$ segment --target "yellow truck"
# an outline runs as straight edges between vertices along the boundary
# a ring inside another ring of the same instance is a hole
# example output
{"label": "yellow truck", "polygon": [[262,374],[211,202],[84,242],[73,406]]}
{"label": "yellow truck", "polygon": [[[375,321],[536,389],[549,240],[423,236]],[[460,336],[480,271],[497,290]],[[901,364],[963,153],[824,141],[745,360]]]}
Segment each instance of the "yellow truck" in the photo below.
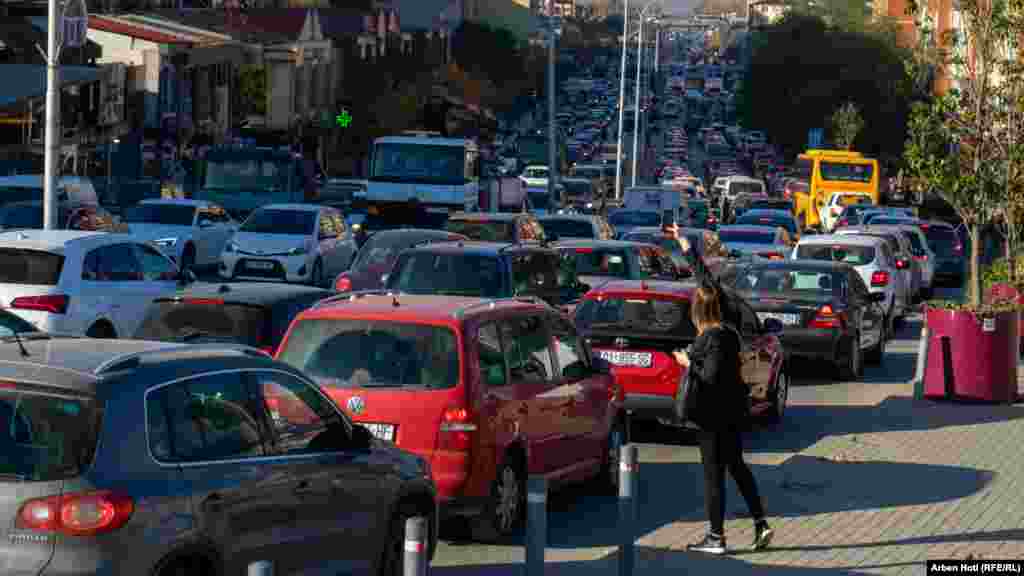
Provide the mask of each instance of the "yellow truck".
{"label": "yellow truck", "polygon": [[822,220],[822,210],[834,193],[867,194],[871,196],[872,202],[877,205],[879,201],[879,167],[876,159],[866,157],[858,152],[837,150],[811,149],[798,156],[796,164],[796,177],[808,183],[806,191],[798,191],[793,194],[795,216],[802,229],[813,228],[823,228],[825,224]]}

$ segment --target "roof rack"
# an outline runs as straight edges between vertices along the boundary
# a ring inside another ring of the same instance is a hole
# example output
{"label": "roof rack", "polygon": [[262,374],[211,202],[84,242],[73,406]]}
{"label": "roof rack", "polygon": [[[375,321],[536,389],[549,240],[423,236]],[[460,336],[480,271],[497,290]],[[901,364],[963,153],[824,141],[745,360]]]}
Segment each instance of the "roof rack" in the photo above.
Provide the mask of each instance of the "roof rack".
{"label": "roof rack", "polygon": [[345,301],[354,301],[366,296],[389,296],[398,295],[397,291],[385,289],[368,289],[349,292],[328,297],[318,301],[311,306],[311,308],[319,308],[329,304],[333,304]]}
{"label": "roof rack", "polygon": [[530,295],[522,295],[512,297],[488,299],[470,303],[460,307],[452,312],[453,318],[461,318],[465,313],[474,309],[485,307],[492,307],[500,303],[509,302],[518,302],[548,306],[550,305],[545,301],[536,296]]}
{"label": "roof rack", "polygon": [[141,363],[141,357],[184,351],[233,351],[261,358],[269,357],[267,353],[256,348],[242,344],[224,343],[199,343],[186,346],[175,345],[123,354],[114,357],[98,365],[93,371],[95,375],[100,375],[134,367]]}

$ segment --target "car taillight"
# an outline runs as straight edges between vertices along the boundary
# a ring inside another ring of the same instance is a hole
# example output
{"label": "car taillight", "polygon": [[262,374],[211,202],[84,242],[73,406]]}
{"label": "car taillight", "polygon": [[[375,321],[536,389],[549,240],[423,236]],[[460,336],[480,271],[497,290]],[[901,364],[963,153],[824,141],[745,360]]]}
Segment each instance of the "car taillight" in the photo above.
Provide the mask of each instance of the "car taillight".
{"label": "car taillight", "polygon": [[831,305],[826,304],[820,308],[814,319],[812,320],[811,327],[821,329],[829,329],[844,328],[846,321],[846,317],[844,312],[836,312]]}
{"label": "car taillight", "polygon": [[127,523],[134,511],[134,502],[130,497],[111,491],[96,491],[98,492],[76,493],[29,500],[22,504],[15,520],[15,528],[40,532],[54,532],[74,536],[88,536],[115,531]]}
{"label": "car taillight", "polygon": [[350,277],[346,274],[340,274],[335,283],[335,287],[336,291],[341,292],[346,292],[351,291],[352,287],[352,283]]}
{"label": "car taillight", "polygon": [[10,307],[16,309],[40,311],[63,315],[66,311],[69,303],[69,297],[66,295],[41,295],[39,296],[29,296],[17,297],[12,300]]}
{"label": "car taillight", "polygon": [[895,267],[902,270],[907,269],[909,265],[907,261],[903,259],[897,259],[895,262]]}
{"label": "car taillight", "polygon": [[928,260],[928,256],[926,255],[915,255],[914,258],[916,261],[923,262]]}
{"label": "car taillight", "polygon": [[871,279],[871,285],[874,287],[882,287],[888,285],[889,281],[889,273],[886,271],[877,271],[872,274]]}
{"label": "car taillight", "polygon": [[466,408],[449,408],[443,413],[440,428],[440,440],[439,445],[441,450],[456,451],[468,451],[472,444],[473,433],[477,430],[476,424],[472,422],[472,416]]}

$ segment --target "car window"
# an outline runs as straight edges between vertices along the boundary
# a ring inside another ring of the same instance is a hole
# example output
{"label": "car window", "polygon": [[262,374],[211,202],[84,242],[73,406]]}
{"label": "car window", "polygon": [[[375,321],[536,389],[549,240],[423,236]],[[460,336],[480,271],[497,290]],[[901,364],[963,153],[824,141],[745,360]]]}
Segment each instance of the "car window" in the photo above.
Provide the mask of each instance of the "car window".
{"label": "car window", "polygon": [[340,417],[335,409],[315,387],[289,374],[276,371],[255,371],[251,373],[255,383],[255,388],[261,395],[262,401],[270,418],[274,452],[287,455],[314,452],[331,451],[324,443],[330,423],[339,421]]}
{"label": "car window", "polygon": [[553,380],[554,374],[550,352],[548,329],[540,316],[529,316],[503,321],[502,326],[502,340],[505,345],[505,356],[509,366],[510,378],[513,384],[528,384],[547,383]]}
{"label": "car window", "polygon": [[805,259],[843,262],[855,266],[860,266],[869,264],[876,259],[876,251],[873,246],[857,245],[804,244],[797,247],[797,259]]}
{"label": "car window", "polygon": [[554,347],[555,358],[558,364],[558,376],[562,381],[573,382],[582,379],[587,373],[587,360],[582,348],[581,343],[575,328],[568,322],[561,318],[554,317],[551,325]]}
{"label": "car window", "polygon": [[847,274],[848,281],[847,281],[850,288],[851,294],[862,300],[868,300],[870,292],[860,276],[860,275],[853,271],[849,271]]}
{"label": "car window", "polygon": [[741,314],[741,324],[740,331],[745,338],[751,338],[760,333],[760,324],[756,314],[744,301],[737,299],[737,303]]}
{"label": "car window", "polygon": [[0,283],[40,285],[56,285],[60,278],[64,262],[64,256],[50,252],[15,248],[0,248]]}
{"label": "car window", "polygon": [[388,276],[387,288],[413,294],[428,294],[455,295],[492,298],[508,296],[499,258],[490,255],[456,252],[433,253],[428,251],[411,251],[400,256],[394,268],[394,272]]}
{"label": "car window", "polygon": [[122,243],[99,247],[89,252],[84,260],[82,279],[87,281],[110,282],[139,281],[143,280],[143,272],[133,244],[127,243]]}
{"label": "car window", "polygon": [[489,323],[480,327],[478,331],[477,348],[479,372],[481,385],[485,388],[504,387],[507,383],[507,371],[505,357],[503,353],[499,329],[497,323]]}
{"label": "car window", "polygon": [[267,455],[260,423],[262,417],[255,398],[240,372],[226,372],[195,377],[158,388],[147,394],[145,403],[148,425],[150,450],[156,459],[163,462],[190,462],[241,459]]}
{"label": "car window", "polygon": [[152,247],[140,244],[135,244],[136,254],[139,261],[144,281],[173,281],[177,279],[178,271],[173,262]]}
{"label": "car window", "polygon": [[549,294],[558,289],[558,278],[560,267],[560,263],[557,255],[540,252],[527,252],[515,255],[512,260],[513,295],[532,295],[543,296]]}

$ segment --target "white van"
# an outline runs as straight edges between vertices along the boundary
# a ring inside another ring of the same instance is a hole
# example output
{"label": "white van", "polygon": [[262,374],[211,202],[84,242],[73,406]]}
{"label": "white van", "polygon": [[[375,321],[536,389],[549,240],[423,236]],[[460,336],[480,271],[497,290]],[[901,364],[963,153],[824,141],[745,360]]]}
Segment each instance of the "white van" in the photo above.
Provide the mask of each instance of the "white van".
{"label": "white van", "polygon": [[[35,201],[43,201],[43,184],[44,174],[0,177],[0,205],[12,202]],[[77,176],[58,177],[57,190],[57,202],[77,205],[82,204],[98,205],[99,201],[97,193],[90,179]]]}

